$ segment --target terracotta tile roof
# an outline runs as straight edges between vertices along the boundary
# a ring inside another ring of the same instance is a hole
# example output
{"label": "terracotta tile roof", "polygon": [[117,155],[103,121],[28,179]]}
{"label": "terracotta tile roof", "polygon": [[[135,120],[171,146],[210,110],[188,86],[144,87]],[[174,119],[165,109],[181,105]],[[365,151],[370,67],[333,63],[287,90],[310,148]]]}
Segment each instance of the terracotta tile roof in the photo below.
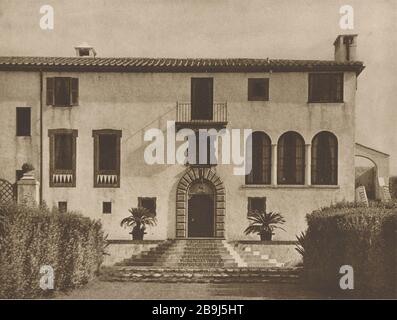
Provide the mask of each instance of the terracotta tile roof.
{"label": "terracotta tile roof", "polygon": [[338,62],[331,60],[294,60],[230,58],[218,59],[160,58],[122,58],[98,57],[94,58],[90,57],[0,57],[0,70],[8,70],[35,71],[39,70],[48,71],[78,71],[111,72],[267,72],[271,70],[276,72],[295,71],[355,71],[358,75],[364,68],[363,63],[359,61]]}

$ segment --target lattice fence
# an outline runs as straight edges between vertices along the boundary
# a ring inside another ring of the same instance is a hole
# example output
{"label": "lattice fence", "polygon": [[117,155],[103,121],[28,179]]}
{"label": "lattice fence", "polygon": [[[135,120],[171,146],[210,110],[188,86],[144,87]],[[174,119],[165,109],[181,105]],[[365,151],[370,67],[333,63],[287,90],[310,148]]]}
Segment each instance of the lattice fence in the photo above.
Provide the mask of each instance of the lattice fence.
{"label": "lattice fence", "polygon": [[0,204],[5,204],[16,200],[16,193],[15,186],[8,181],[3,179],[0,179]]}

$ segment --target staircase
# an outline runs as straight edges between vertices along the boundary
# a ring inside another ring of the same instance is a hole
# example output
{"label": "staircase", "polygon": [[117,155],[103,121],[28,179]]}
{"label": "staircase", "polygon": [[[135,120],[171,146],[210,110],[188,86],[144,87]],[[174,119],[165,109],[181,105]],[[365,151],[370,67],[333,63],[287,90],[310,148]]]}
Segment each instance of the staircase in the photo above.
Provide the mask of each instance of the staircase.
{"label": "staircase", "polygon": [[167,240],[157,246],[123,261],[111,267],[103,267],[101,271],[101,279],[107,281],[184,282],[292,282],[298,281],[300,269],[295,267],[279,268],[283,265],[273,259],[247,251],[242,251],[235,246],[231,245],[224,240],[212,239],[185,239],[183,240]]}
{"label": "staircase", "polygon": [[230,254],[222,242],[222,240],[217,240],[213,239],[209,240],[198,240],[168,240],[156,247],[148,251],[127,259],[117,265],[132,266],[147,266],[170,267],[201,268],[215,268],[238,267],[238,265],[235,260]]}
{"label": "staircase", "polygon": [[246,262],[247,266],[257,268],[262,268],[267,267],[272,268],[283,267],[283,263],[278,262],[276,259],[270,257],[269,253],[264,250],[260,250],[263,248],[253,248],[253,247],[240,244],[235,244],[234,248],[238,253],[241,258]]}

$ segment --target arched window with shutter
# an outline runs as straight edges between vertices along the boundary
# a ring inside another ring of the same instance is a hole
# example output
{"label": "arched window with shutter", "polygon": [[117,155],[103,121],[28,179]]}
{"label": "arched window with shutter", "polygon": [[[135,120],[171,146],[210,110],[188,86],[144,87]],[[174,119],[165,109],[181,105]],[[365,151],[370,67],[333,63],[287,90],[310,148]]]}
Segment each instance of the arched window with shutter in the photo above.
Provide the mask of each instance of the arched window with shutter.
{"label": "arched window with shutter", "polygon": [[311,180],[312,185],[337,185],[338,165],[338,142],[336,136],[330,132],[324,131],[319,133],[313,138],[312,143],[312,152],[311,161],[312,165],[311,172]]}
{"label": "arched window with shutter", "polygon": [[277,159],[277,183],[283,185],[281,184],[286,184],[297,185],[304,184],[305,176],[305,144],[304,140],[301,135],[296,132],[290,131],[285,133],[279,138],[277,150],[278,150]]}
{"label": "arched window with shutter", "polygon": [[252,169],[250,173],[246,175],[246,184],[271,184],[271,141],[268,135],[263,132],[257,131],[252,133]]}

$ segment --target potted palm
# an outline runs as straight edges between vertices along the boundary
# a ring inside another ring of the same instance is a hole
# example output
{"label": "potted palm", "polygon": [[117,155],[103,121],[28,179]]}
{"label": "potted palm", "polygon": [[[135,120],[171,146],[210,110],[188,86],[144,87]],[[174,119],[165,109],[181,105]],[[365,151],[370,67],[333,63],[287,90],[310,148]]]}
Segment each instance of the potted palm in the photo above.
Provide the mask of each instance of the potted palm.
{"label": "potted palm", "polygon": [[156,225],[156,219],[154,215],[150,211],[145,208],[141,207],[133,208],[129,209],[131,215],[123,219],[120,224],[121,226],[133,228],[130,233],[133,240],[143,240],[144,234],[145,234],[146,226],[152,226]]}
{"label": "potted palm", "polygon": [[261,241],[268,241],[272,240],[272,237],[274,229],[280,229],[286,231],[278,225],[286,223],[283,217],[280,213],[276,213],[272,212],[267,213],[264,211],[254,211],[249,213],[248,218],[250,220],[250,224],[244,231],[246,235],[253,233],[260,235]]}

